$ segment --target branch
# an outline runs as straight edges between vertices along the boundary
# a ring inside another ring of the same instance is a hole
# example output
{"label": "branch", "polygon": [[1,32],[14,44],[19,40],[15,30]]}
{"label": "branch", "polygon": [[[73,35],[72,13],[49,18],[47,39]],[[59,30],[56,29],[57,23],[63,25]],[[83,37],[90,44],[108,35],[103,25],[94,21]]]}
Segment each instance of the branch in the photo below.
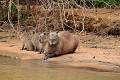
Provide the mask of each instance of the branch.
{"label": "branch", "polygon": [[12,0],[9,1],[8,14],[8,20],[10,24],[10,25],[13,29],[15,31],[16,33],[16,31],[11,20],[10,21],[11,10],[11,6]]}

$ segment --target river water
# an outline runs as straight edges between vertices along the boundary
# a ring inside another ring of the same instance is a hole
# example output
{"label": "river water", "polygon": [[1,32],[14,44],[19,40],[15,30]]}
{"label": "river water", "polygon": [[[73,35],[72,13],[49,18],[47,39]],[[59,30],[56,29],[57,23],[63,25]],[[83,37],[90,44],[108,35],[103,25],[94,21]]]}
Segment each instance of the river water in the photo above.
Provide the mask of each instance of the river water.
{"label": "river water", "polygon": [[40,61],[42,60],[38,60],[22,61],[18,60],[7,57],[4,57],[0,56],[0,80],[120,80],[120,73],[108,72],[100,72],[89,70],[81,69],[73,67],[62,66],[59,64],[47,63]]}

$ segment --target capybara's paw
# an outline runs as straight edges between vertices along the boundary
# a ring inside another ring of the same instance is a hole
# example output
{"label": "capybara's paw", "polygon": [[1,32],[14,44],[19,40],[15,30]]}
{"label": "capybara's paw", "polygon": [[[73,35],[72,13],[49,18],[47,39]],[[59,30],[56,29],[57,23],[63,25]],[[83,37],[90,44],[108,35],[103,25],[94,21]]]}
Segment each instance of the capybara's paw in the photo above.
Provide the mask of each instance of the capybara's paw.
{"label": "capybara's paw", "polygon": [[37,53],[40,54],[41,54],[41,52]]}
{"label": "capybara's paw", "polygon": [[42,59],[45,60],[46,60],[50,57],[46,56]]}
{"label": "capybara's paw", "polygon": [[20,50],[24,50],[22,47]]}
{"label": "capybara's paw", "polygon": [[43,50],[40,50],[38,54],[42,54],[43,52]]}

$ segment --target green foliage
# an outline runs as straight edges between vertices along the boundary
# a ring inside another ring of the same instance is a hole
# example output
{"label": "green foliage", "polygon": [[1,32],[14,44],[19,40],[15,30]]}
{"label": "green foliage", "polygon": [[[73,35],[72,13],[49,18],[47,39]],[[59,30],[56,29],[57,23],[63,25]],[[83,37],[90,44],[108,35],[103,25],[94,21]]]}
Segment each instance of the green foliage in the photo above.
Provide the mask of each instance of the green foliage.
{"label": "green foliage", "polygon": [[16,2],[17,1],[13,0],[11,7],[11,11],[14,12],[16,12],[17,11],[16,6]]}
{"label": "green foliage", "polygon": [[[93,0],[95,6],[102,7],[109,5],[113,5],[118,3],[118,1],[116,0]],[[90,6],[92,2],[92,0],[85,0],[86,5]],[[76,1],[79,5],[80,1],[82,3],[85,1],[83,0],[73,0]]]}
{"label": "green foliage", "polygon": [[8,13],[7,15],[8,11],[8,7],[7,6],[3,7],[3,5],[0,5],[0,21],[7,21],[8,18],[7,17]]}
{"label": "green foliage", "polygon": [[8,11],[8,7],[6,5],[4,12],[5,10],[3,18],[4,21],[7,21],[8,17],[8,13],[7,15]]}
{"label": "green foliage", "polygon": [[[17,20],[17,13],[16,15],[17,11],[16,4],[16,0],[13,0],[11,6],[11,19],[13,20]],[[1,14],[1,20],[6,21],[8,20],[8,6],[9,8],[8,4],[9,3],[7,3],[2,13]],[[1,4],[1,6],[2,6],[2,5]],[[1,10],[2,10],[2,9],[1,8]]]}
{"label": "green foliage", "polygon": [[13,0],[11,6],[11,20],[13,21],[17,21],[17,10],[16,5],[16,3],[17,5],[16,0]]}
{"label": "green foliage", "polygon": [[95,6],[102,7],[106,6],[107,5],[112,5],[117,4],[116,0],[99,0],[94,2]]}
{"label": "green foliage", "polygon": [[22,8],[20,12],[19,19],[22,21],[23,20],[28,16],[26,11],[23,9]]}

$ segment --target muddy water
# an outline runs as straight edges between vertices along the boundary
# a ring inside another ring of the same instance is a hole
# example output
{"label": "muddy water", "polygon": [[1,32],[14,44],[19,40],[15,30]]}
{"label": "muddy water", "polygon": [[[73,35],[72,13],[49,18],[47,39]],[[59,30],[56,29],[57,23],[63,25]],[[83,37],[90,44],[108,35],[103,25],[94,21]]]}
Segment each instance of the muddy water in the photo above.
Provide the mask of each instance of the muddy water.
{"label": "muddy water", "polygon": [[7,57],[1,57],[0,55],[0,80],[120,80],[120,73],[106,72],[99,72],[82,69],[70,67],[61,66],[60,64],[47,63],[43,62],[40,60],[24,61],[22,61],[14,59]]}

